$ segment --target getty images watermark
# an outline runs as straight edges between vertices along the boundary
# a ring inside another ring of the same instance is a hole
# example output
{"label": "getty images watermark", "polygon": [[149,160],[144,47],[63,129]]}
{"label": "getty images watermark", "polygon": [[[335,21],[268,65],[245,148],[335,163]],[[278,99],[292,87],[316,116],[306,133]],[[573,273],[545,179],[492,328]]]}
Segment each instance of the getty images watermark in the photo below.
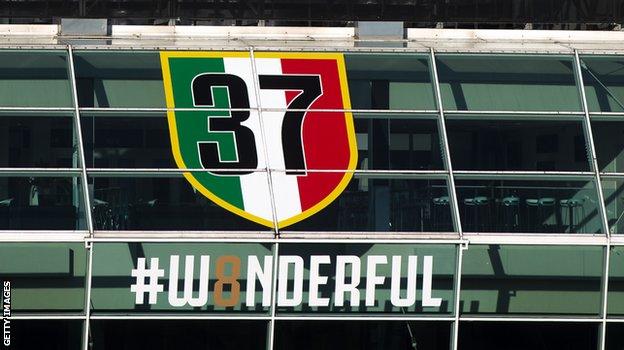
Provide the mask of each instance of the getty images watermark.
{"label": "getty images watermark", "polygon": [[3,332],[2,343],[4,347],[9,347],[11,344],[11,281],[3,281],[2,288],[2,303],[1,301],[2,309],[2,320]]}

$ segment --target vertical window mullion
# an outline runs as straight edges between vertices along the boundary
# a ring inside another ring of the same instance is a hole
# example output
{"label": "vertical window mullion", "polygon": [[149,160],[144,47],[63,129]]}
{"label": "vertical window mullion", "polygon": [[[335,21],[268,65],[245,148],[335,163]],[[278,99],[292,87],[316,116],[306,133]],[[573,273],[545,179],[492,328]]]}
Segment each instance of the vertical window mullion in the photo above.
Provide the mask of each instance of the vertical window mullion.
{"label": "vertical window mullion", "polygon": [[[72,95],[72,99],[74,110],[74,119],[75,129],[78,147],[78,151],[81,173],[81,181],[82,185],[85,216],[87,223],[87,227],[90,237],[93,237],[93,224],[91,212],[90,197],[88,189],[84,148],[79,112],[80,114],[77,91],[72,47],[69,44],[67,47],[69,76]],[[85,242],[86,249],[88,249],[87,270],[87,274],[85,284],[85,308],[84,306],[85,319],[83,327],[82,348],[87,350],[89,347],[90,306],[92,259],[92,246],[90,242]]]}
{"label": "vertical window mullion", "polygon": [[264,157],[266,164],[265,168],[269,190],[270,200],[274,226],[274,233],[277,238],[279,235],[278,219],[277,215],[276,204],[270,167],[268,154],[267,143],[262,115],[263,111],[261,103],[259,82],[255,57],[253,48],[249,49],[254,85],[253,89],[256,101],[256,108],[258,115],[263,148]]}
{"label": "vertical window mullion", "polygon": [[[451,160],[450,151],[445,122],[444,109],[442,101],[434,50],[431,47],[430,54],[431,68],[435,99],[438,107],[438,125],[442,144],[445,168],[448,172],[448,177],[449,195],[452,207],[451,213],[455,227],[461,238],[463,236],[463,232],[459,212],[459,208]],[[455,318],[453,324],[451,338],[451,350],[458,350],[459,318],[460,312],[459,307],[461,280],[461,269],[464,246],[460,244],[458,247],[458,255],[456,271],[455,289],[454,294],[455,300]]]}
{"label": "vertical window mullion", "polygon": [[578,51],[574,50],[575,68],[576,81],[579,91],[584,114],[584,129],[589,150],[591,169],[594,171],[600,212],[602,219],[603,229],[607,238],[607,242],[603,266],[601,298],[601,316],[602,320],[599,331],[599,349],[605,350],[606,346],[606,323],[608,299],[609,266],[610,264],[610,239],[611,235],[610,228],[608,223],[603,190],[600,175],[600,170],[598,165],[590,118],[584,84],[580,59]]}
{"label": "vertical window mullion", "polygon": [[449,190],[449,196],[451,200],[452,212],[452,217],[455,229],[459,233],[460,237],[463,237],[463,232],[459,213],[459,209],[453,172],[449,146],[445,122],[444,110],[441,95],[434,50],[433,47],[430,51],[430,55],[432,79],[434,90],[435,99],[438,106],[438,126],[442,143],[444,162],[445,168],[449,174],[448,180]]}
{"label": "vertical window mullion", "polygon": [[608,223],[604,199],[604,194],[602,190],[602,185],[600,177],[600,172],[598,164],[590,120],[582,73],[582,70],[579,56],[577,51],[575,51],[575,70],[576,79],[581,99],[585,119],[583,123],[590,160],[590,166],[594,173],[594,178],[596,182],[596,186],[599,203],[599,210],[601,215],[603,228],[606,235],[610,237],[610,231]]}

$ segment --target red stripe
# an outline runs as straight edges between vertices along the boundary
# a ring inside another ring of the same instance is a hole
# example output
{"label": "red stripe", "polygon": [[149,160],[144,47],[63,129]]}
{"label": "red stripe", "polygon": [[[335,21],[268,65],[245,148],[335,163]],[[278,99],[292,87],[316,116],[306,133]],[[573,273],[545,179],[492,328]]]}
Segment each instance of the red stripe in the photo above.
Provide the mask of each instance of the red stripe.
{"label": "red stripe", "polygon": [[[312,170],[338,169],[343,170],[348,168],[350,153],[345,117],[345,113],[331,112],[327,113],[308,111],[304,119],[302,136],[307,169]],[[343,109],[343,103],[337,61],[330,59],[281,59],[283,74],[320,74],[323,93],[312,105],[310,109]],[[302,210],[306,210],[318,203],[328,196],[339,183],[343,177],[344,173],[318,173],[308,172],[306,176],[298,176],[298,186]],[[289,91],[285,94],[288,103],[297,96],[298,92]]]}

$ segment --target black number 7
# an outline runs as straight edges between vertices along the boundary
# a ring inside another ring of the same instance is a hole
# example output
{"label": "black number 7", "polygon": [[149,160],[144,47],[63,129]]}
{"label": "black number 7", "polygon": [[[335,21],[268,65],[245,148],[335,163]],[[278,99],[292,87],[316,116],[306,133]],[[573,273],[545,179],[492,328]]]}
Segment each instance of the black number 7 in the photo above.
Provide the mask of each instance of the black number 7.
{"label": "black number 7", "polygon": [[304,154],[302,128],[303,121],[306,111],[318,97],[322,96],[322,90],[320,76],[316,75],[259,75],[259,79],[260,89],[290,90],[301,91],[299,95],[291,101],[287,107],[281,131],[282,137],[282,144],[286,170],[286,174],[293,175],[298,175],[305,174],[306,167]]}

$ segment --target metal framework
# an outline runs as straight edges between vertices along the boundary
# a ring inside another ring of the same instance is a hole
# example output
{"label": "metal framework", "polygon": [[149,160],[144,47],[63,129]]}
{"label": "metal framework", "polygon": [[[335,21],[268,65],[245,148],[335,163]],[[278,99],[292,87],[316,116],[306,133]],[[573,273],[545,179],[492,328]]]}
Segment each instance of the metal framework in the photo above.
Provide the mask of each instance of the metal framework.
{"label": "metal framework", "polygon": [[[355,113],[373,113],[390,115],[417,114],[437,121],[442,145],[445,170],[427,171],[402,171],[356,170],[357,174],[374,175],[382,174],[412,178],[445,179],[448,184],[452,207],[451,213],[455,232],[440,233],[430,232],[381,233],[359,232],[292,232],[275,230],[271,232],[207,232],[99,231],[94,228],[88,184],[90,178],[101,176],[174,176],[187,171],[210,171],[205,169],[106,169],[86,167],[80,120],[81,113],[108,114],[124,112],[135,113],[164,113],[167,108],[84,108],[79,106],[73,57],[74,47],[66,46],[73,107],[69,108],[32,108],[0,107],[0,113],[21,111],[36,112],[72,112],[78,145],[79,168],[0,168],[0,176],[28,175],[80,177],[87,229],[80,231],[21,232],[11,231],[0,231],[0,242],[84,242],[88,252],[85,298],[85,311],[81,314],[42,314],[38,315],[16,314],[14,319],[84,319],[83,349],[88,349],[91,319],[221,319],[262,320],[268,322],[267,348],[272,350],[275,322],[281,320],[399,320],[452,322],[452,348],[457,350],[459,325],[464,322],[503,321],[600,323],[600,349],[605,350],[605,330],[608,322],[624,322],[621,318],[609,318],[607,312],[611,246],[624,246],[624,239],[610,233],[601,182],[601,178],[624,178],[624,173],[604,173],[599,171],[591,126],[593,118],[605,117],[624,120],[624,114],[589,112],[585,94],[579,52],[574,52],[574,69],[583,110],[576,112],[536,111],[444,111],[436,63],[436,52],[433,48],[428,52],[437,110],[349,110]],[[272,243],[275,269],[280,244],[299,243],[382,243],[452,244],[457,246],[457,261],[454,285],[454,314],[447,316],[336,316],[329,317],[276,315],[276,273],[273,277],[270,314],[253,316],[227,315],[134,315],[130,314],[92,315],[90,306],[93,252],[93,247],[105,242],[253,242]],[[480,317],[463,316],[459,310],[463,254],[470,244],[590,245],[603,247],[605,260],[603,265],[600,314],[593,317],[557,317],[553,316],[511,317],[504,316]],[[558,234],[465,233],[462,227],[455,182],[456,176],[463,178],[485,178],[490,177],[520,179],[585,179],[594,181],[600,204],[599,211],[603,234],[572,235]],[[453,171],[445,122],[447,118],[480,115],[505,115],[515,118],[531,118],[535,116],[570,117],[582,121],[591,161],[591,172]],[[279,110],[260,106],[257,112]],[[279,169],[258,169],[268,174]],[[273,203],[273,215],[276,222],[275,207]],[[267,176],[270,185],[271,177]]]}
{"label": "metal framework", "polygon": [[169,19],[185,22],[208,21],[219,23],[255,24],[260,21],[322,25],[332,24],[345,25],[350,21],[365,20],[405,21],[420,25],[430,25],[440,22],[455,23],[468,26],[487,25],[499,25],[502,29],[514,25],[522,28],[526,23],[561,24],[600,24],[621,23],[624,19],[624,5],[621,0],[568,1],[564,0],[551,1],[529,0],[518,3],[506,1],[498,2],[479,0],[468,2],[457,0],[431,0],[415,1],[401,0],[390,2],[378,0],[365,1],[345,0],[336,1],[322,0],[299,1],[295,3],[283,0],[246,0],[204,1],[180,0],[155,0],[148,3],[143,0],[120,1],[114,0],[28,0],[4,2],[0,9],[0,17],[11,19],[23,18],[44,20],[52,22],[55,17],[77,18],[104,18],[132,20],[147,24],[162,23]]}

